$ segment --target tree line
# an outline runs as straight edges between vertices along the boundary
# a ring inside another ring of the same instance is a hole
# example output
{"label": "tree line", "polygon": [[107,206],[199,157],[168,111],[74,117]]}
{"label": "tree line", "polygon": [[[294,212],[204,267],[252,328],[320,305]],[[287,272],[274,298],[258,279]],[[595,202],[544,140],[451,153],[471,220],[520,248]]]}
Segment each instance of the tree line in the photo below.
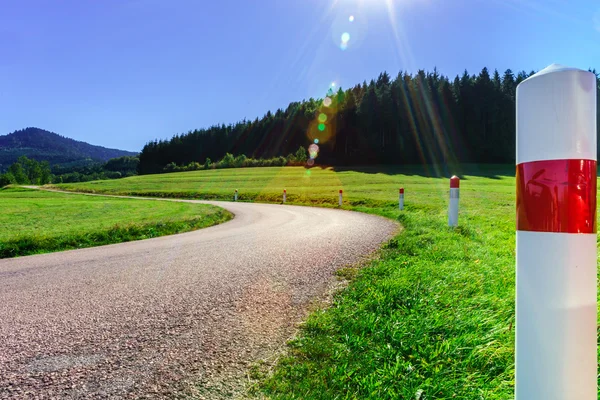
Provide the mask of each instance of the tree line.
{"label": "tree line", "polygon": [[167,140],[156,140],[146,143],[140,155],[139,172],[143,174],[163,172],[167,165],[184,166],[193,163],[204,165],[207,159],[220,160],[228,153],[255,159],[264,159],[294,154],[297,148],[316,144],[319,150],[311,153],[316,163],[323,165],[398,164],[422,164],[468,162],[475,163],[513,163],[515,159],[515,97],[517,85],[534,73],[506,71],[501,75],[497,70],[491,73],[484,67],[478,75],[471,75],[467,71],[451,80],[434,69],[431,73],[421,70],[414,74],[402,71],[394,78],[384,71],[375,79],[347,89],[330,90],[323,99],[310,99],[289,104],[287,108],[267,112],[263,117],[227,125],[217,125],[176,135]]}
{"label": "tree line", "polygon": [[26,184],[43,185],[51,182],[52,176],[49,161],[37,161],[33,159],[30,159],[25,156],[20,156],[16,162],[12,164],[4,174],[0,175],[0,188],[9,184]]}
{"label": "tree line", "polygon": [[137,174],[139,158],[131,156],[125,156],[111,159],[104,163],[93,162],[95,163],[56,165],[51,167],[48,161],[38,161],[21,155],[16,162],[10,165],[8,169],[4,174],[0,174],[0,187],[12,184],[25,184],[42,185],[50,183],[60,183],[83,182],[104,179],[115,179],[130,176]]}
{"label": "tree line", "polygon": [[208,157],[203,164],[196,162],[191,162],[186,165],[178,165],[172,161],[163,168],[162,172],[166,173],[173,172],[181,172],[201,170],[232,168],[259,167],[290,166],[304,166],[308,160],[307,150],[303,147],[299,147],[296,152],[285,157],[281,156],[268,159],[257,159],[249,158],[243,154],[235,156],[227,152],[224,157],[218,161],[214,162]]}
{"label": "tree line", "polygon": [[94,180],[111,179],[116,179],[136,175],[139,163],[139,158],[134,156],[123,156],[110,159],[106,163],[92,161],[87,163],[75,163],[59,164],[52,166],[52,170],[53,176],[52,183],[64,183],[85,182]]}

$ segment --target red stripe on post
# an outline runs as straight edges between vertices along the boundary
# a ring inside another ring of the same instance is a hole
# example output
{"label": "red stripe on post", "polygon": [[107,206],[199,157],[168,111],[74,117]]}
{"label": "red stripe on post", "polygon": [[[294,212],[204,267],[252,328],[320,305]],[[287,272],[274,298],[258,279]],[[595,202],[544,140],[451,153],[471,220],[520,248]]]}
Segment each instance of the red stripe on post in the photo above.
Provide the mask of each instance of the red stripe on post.
{"label": "red stripe on post", "polygon": [[450,178],[450,188],[459,188],[460,183],[460,179],[456,176],[455,175]]}
{"label": "red stripe on post", "polygon": [[343,192],[341,188],[339,191],[340,194],[343,194],[341,193]]}
{"label": "red stripe on post", "polygon": [[517,185],[517,230],[528,231],[565,233],[597,233],[596,212],[597,162],[592,160],[550,160],[524,163],[517,165],[516,177]]}
{"label": "red stripe on post", "polygon": [[403,194],[404,192],[404,188],[400,188],[399,191],[400,194]]}

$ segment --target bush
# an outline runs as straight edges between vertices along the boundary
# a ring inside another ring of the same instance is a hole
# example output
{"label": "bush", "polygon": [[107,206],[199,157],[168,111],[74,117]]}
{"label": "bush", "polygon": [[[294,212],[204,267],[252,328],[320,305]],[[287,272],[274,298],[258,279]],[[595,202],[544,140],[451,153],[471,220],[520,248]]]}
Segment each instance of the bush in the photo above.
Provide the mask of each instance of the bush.
{"label": "bush", "polygon": [[307,159],[308,160],[307,149],[301,146],[297,151],[295,154],[296,161],[299,163],[306,163]]}
{"label": "bush", "polygon": [[259,164],[259,160],[250,158],[246,162],[246,166],[249,167],[256,167],[260,166]]}
{"label": "bush", "polygon": [[246,165],[247,157],[243,154],[236,156],[233,162],[233,166],[237,168],[244,167],[248,166]]}
{"label": "bush", "polygon": [[229,168],[234,167],[235,159],[233,155],[229,153],[226,153],[222,160],[221,160],[216,164],[218,164],[217,168]]}
{"label": "bush", "polygon": [[166,165],[163,169],[164,173],[184,171],[189,171],[213,169],[232,168],[255,167],[267,167],[293,165],[305,165],[307,158],[306,148],[300,147],[295,154],[290,154],[286,157],[282,156],[266,159],[262,158],[258,159],[250,158],[243,154],[235,156],[228,153],[219,161],[213,163],[210,158],[206,158],[204,165],[197,162],[192,162],[185,166],[179,166],[173,162]]}
{"label": "bush", "polygon": [[176,172],[180,169],[179,168],[174,162],[172,162],[168,164],[163,168],[163,172]]}
{"label": "bush", "polygon": [[54,183],[55,182],[56,183],[60,182],[61,183],[73,183],[80,182],[81,180],[81,174],[77,172],[72,172],[74,173],[69,173],[65,174],[55,177]]}
{"label": "bush", "polygon": [[185,171],[194,171],[203,169],[203,165],[197,162],[191,162],[185,167]]}
{"label": "bush", "polygon": [[8,172],[7,173],[0,175],[0,187],[3,187],[12,184],[16,183],[15,177],[14,177],[12,173]]}
{"label": "bush", "polygon": [[118,179],[122,177],[122,176],[121,172],[117,171],[108,171],[104,174],[106,179]]}

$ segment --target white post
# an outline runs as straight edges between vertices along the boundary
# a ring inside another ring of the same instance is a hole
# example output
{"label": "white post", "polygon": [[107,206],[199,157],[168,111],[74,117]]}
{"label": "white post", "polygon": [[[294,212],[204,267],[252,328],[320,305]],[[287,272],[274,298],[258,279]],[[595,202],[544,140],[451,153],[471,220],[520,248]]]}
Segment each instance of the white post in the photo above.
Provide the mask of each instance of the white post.
{"label": "white post", "polygon": [[234,201],[236,201],[237,203],[238,197],[238,191],[236,188],[234,196]]}
{"label": "white post", "polygon": [[449,203],[448,220],[448,224],[450,227],[454,227],[458,226],[458,220],[459,198],[459,191],[460,179],[456,176],[452,176],[450,180],[450,196]]}
{"label": "white post", "polygon": [[343,191],[341,188],[339,191],[339,206],[341,207],[343,203]]}
{"label": "white post", "polygon": [[283,203],[286,203],[287,197],[286,189],[284,189],[283,192]]}
{"label": "white post", "polygon": [[597,167],[596,128],[596,76],[590,72],[552,65],[519,84],[516,97],[517,132],[516,177],[517,192],[516,248],[516,342],[515,400],[597,400],[597,305],[596,174]]}
{"label": "white post", "polygon": [[399,191],[399,210],[403,210],[404,206],[404,188],[400,188]]}

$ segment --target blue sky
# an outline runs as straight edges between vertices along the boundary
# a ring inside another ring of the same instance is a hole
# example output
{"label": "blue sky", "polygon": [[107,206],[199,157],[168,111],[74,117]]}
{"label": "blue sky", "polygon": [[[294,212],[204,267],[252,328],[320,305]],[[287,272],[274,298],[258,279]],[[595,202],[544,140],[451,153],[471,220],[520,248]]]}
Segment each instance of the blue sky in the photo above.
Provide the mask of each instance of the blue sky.
{"label": "blue sky", "polygon": [[[148,141],[215,124],[253,118],[307,97],[321,97],[333,82],[345,88],[375,77],[384,69],[394,76],[399,70],[437,69],[452,77],[466,69],[475,74],[485,66],[491,69],[538,70],[554,62],[582,68],[594,67],[600,70],[600,3],[594,1],[532,0],[101,0],[0,0],[0,135],[32,125],[94,144],[137,151]],[[350,34],[347,49],[340,49],[342,33]]]}

